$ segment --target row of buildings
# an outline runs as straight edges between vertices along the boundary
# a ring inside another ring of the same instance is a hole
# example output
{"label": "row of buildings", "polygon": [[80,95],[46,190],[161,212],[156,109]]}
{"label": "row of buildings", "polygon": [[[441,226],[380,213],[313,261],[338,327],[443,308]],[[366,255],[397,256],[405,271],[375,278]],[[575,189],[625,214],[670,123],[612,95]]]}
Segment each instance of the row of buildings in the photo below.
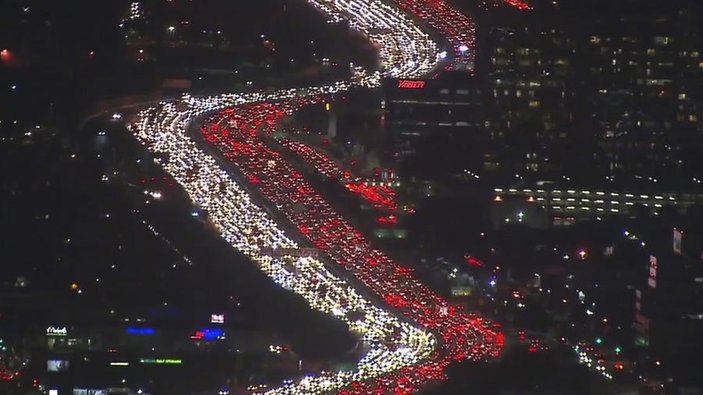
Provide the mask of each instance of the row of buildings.
{"label": "row of buildings", "polygon": [[661,182],[697,183],[703,114],[703,48],[696,20],[701,6],[692,2],[679,2],[660,7],[617,1],[618,10],[590,9],[587,3],[567,9],[557,7],[541,8],[526,12],[512,9],[477,11],[477,60],[475,73],[446,73],[425,81],[387,81],[383,106],[386,127],[389,133],[387,159],[402,163],[427,147],[426,141],[446,139],[465,152],[464,159],[453,166],[498,175],[502,178],[542,176],[565,177],[589,181],[602,180],[605,175],[629,178],[636,176],[661,178]]}

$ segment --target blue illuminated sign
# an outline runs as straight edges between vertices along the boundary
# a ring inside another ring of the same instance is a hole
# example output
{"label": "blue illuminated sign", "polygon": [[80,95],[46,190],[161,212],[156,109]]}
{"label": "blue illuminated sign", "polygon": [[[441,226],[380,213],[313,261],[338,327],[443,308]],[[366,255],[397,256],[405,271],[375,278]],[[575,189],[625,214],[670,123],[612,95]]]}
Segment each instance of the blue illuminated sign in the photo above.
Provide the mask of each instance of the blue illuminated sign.
{"label": "blue illuminated sign", "polygon": [[208,341],[225,339],[224,333],[222,329],[214,328],[201,328],[196,331],[192,336],[191,334],[191,339],[196,340],[203,340]]}
{"label": "blue illuminated sign", "polygon": [[204,340],[212,340],[221,339],[223,336],[223,331],[220,329],[203,329],[204,336]]}
{"label": "blue illuminated sign", "polygon": [[153,335],[155,332],[153,328],[149,327],[143,327],[139,328],[135,327],[128,327],[126,328],[126,332],[127,334],[136,335]]}

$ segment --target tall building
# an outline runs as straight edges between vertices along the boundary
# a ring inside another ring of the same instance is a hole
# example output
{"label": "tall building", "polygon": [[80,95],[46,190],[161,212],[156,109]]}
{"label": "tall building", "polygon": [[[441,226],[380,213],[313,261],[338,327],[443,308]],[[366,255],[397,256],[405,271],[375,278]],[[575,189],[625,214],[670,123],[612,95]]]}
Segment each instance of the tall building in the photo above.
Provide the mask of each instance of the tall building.
{"label": "tall building", "polygon": [[[426,81],[386,81],[385,120],[390,136],[388,157],[396,161],[419,164],[426,163],[421,152],[441,143],[430,156],[444,155],[444,160],[457,162],[445,170],[454,171],[461,167],[491,174],[504,182],[517,179],[568,181],[572,185],[594,186],[616,177],[628,189],[627,181],[651,180],[653,188],[675,190],[702,182],[703,159],[699,153],[703,147],[703,45],[697,22],[703,14],[703,4],[684,0],[670,4],[659,0],[613,2],[593,0],[588,2],[534,2],[546,4],[527,11],[490,7],[471,11],[476,22],[475,71],[473,75],[444,73]],[[448,159],[457,154],[461,159]]]}
{"label": "tall building", "polygon": [[[480,138],[483,128],[483,112],[481,96],[482,92],[475,78],[464,72],[446,72],[426,80],[418,80],[388,79],[384,81],[383,120],[388,136],[387,154],[385,159],[394,164],[404,166],[412,175],[418,171],[422,173],[423,167],[439,165],[438,156],[441,155],[446,164],[453,160],[453,167],[460,168],[462,164],[470,162],[466,151],[460,150],[470,146]],[[439,174],[448,168],[437,168]]]}
{"label": "tall building", "polygon": [[625,15],[618,18],[599,17],[592,26],[583,46],[587,62],[592,101],[592,116],[597,122],[597,134],[604,167],[608,172],[657,176],[686,175],[699,166],[697,155],[703,141],[700,137],[703,100],[703,52],[697,26],[698,8],[679,4],[672,4],[668,6]]}
{"label": "tall building", "polygon": [[549,173],[562,171],[571,159],[575,159],[574,154],[570,148],[579,137],[574,127],[578,108],[575,104],[574,84],[575,80],[573,59],[574,41],[561,25],[548,15],[522,12],[518,14],[508,13],[486,14],[479,22],[479,44],[483,58],[479,57],[479,73],[486,79],[489,87],[485,94],[486,112],[485,124],[489,142],[485,152],[484,169],[511,175],[517,173]]}
{"label": "tall building", "polygon": [[677,178],[678,182],[697,177],[703,164],[696,153],[701,150],[701,107],[703,103],[703,48],[696,20],[700,19],[702,5],[686,0],[667,5],[660,2],[606,2],[592,1],[519,13],[486,11],[478,20],[478,38],[477,76],[488,80],[485,122],[490,143],[485,150],[484,169],[505,174],[539,174],[541,178],[561,179],[565,177],[593,181],[603,180],[604,176]]}

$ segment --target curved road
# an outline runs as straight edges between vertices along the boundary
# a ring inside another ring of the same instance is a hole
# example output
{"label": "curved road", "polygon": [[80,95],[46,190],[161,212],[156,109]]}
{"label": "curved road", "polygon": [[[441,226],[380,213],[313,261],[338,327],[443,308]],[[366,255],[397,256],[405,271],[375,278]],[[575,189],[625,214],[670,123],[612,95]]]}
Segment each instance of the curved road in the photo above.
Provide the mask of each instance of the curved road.
{"label": "curved road", "polygon": [[[207,211],[210,219],[226,241],[245,254],[278,284],[304,297],[312,307],[343,320],[360,335],[367,351],[353,371],[324,372],[273,388],[250,388],[252,392],[271,394],[304,394],[327,393],[353,394],[384,393],[401,394],[415,392],[424,382],[444,378],[444,368],[453,361],[469,358],[478,359],[499,354],[502,343],[502,334],[493,332],[480,318],[455,308],[418,281],[411,272],[369,245],[365,238],[332,208],[293,167],[268,145],[262,135],[271,132],[277,120],[303,106],[321,102],[331,95],[354,88],[377,88],[382,77],[420,78],[453,62],[470,62],[473,58],[473,22],[440,0],[395,0],[391,4],[377,0],[307,0],[333,22],[347,19],[351,27],[363,32],[377,47],[382,70],[374,73],[355,67],[352,79],[328,85],[276,91],[272,93],[237,93],[199,98],[187,96],[176,102],[163,103],[140,112],[130,129],[162,166],[188,193],[194,204]],[[199,138],[188,134],[190,123],[204,116],[206,120],[199,129],[207,143],[218,149],[227,161],[227,167],[207,152],[209,148],[198,144]],[[456,50],[448,57],[422,28],[426,25],[436,28]],[[306,240],[322,254],[313,254],[295,240]],[[276,223],[272,210],[282,213],[289,223]],[[234,177],[229,165],[245,177]],[[252,195],[266,198],[255,203]]]}

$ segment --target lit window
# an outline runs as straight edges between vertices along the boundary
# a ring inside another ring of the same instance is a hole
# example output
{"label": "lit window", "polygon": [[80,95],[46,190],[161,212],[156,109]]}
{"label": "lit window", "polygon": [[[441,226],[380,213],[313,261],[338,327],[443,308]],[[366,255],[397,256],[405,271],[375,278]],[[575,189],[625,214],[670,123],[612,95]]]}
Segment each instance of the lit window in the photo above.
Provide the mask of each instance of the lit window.
{"label": "lit window", "polygon": [[661,36],[656,36],[658,37],[654,37],[654,44],[657,45],[668,45],[672,43],[673,41],[673,39],[669,37]]}

